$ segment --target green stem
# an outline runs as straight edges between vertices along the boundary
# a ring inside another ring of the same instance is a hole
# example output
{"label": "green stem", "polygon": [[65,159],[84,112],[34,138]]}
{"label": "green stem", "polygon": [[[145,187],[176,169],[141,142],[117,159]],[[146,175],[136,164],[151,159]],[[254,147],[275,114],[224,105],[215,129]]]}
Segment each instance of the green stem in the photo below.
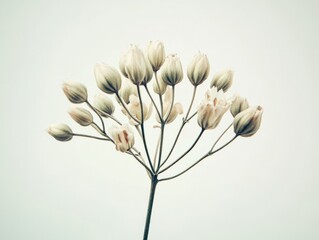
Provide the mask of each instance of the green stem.
{"label": "green stem", "polygon": [[155,193],[156,187],[158,182],[157,175],[153,175],[151,183],[150,193],[149,197],[148,208],[147,212],[145,225],[144,232],[143,240],[147,240],[148,238],[149,231],[150,225],[151,217],[153,206]]}

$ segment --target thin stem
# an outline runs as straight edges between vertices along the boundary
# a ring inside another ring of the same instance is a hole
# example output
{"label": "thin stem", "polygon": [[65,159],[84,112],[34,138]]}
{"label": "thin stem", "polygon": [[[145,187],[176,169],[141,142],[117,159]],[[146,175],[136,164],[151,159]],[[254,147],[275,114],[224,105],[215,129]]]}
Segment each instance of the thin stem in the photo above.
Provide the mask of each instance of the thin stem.
{"label": "thin stem", "polygon": [[85,137],[94,139],[108,141],[113,141],[109,138],[103,138],[89,135],[83,134],[73,133],[72,135],[74,136]]}
{"label": "thin stem", "polygon": [[230,128],[233,124],[232,122],[224,131],[218,138],[215,142],[210,150],[210,152],[212,152],[216,145],[219,141]]}
{"label": "thin stem", "polygon": [[[164,115],[163,117],[163,101],[162,96],[163,95],[159,94],[159,98],[161,111],[161,118],[159,119],[163,119]],[[156,83],[159,89],[160,89],[160,86],[158,81],[157,72],[154,72]]]}
{"label": "thin stem", "polygon": [[192,150],[197,143],[200,138],[204,132],[205,130],[206,129],[201,129],[201,131],[199,135],[198,136],[195,141],[190,148],[172,163],[168,166],[159,172],[159,174],[166,171],[167,170],[174,165],[179,161]]}
{"label": "thin stem", "polygon": [[149,176],[153,175],[152,174],[152,172],[146,164],[135,155],[132,151],[132,150],[127,151],[130,153],[131,153],[132,156],[144,167],[147,171]]}
{"label": "thin stem", "polygon": [[177,174],[173,176],[157,180],[160,182],[161,181],[165,181],[170,180],[176,178],[180,176],[188,171],[200,162],[209,156],[210,156],[219,151],[225,147],[233,141],[235,140],[238,135],[235,136],[229,141],[221,147],[216,150],[212,152],[209,152],[202,157],[196,162],[186,169],[178,174]]}
{"label": "thin stem", "polygon": [[98,112],[89,102],[90,101],[86,101],[87,104],[98,116],[99,117],[102,124],[102,130],[104,134],[105,132],[105,127],[104,122],[101,116]]}
{"label": "thin stem", "polygon": [[147,240],[148,238],[149,231],[150,225],[151,217],[153,206],[155,194],[156,187],[158,182],[157,177],[157,175],[153,175],[151,183],[150,193],[149,197],[148,208],[146,218],[144,231],[143,240]]}
{"label": "thin stem", "polygon": [[175,85],[173,85],[172,88],[172,98],[170,108],[167,115],[166,119],[164,121],[165,125],[166,124],[168,120],[170,115],[173,108],[175,95]]}
{"label": "thin stem", "polygon": [[159,136],[156,147],[154,156],[153,161],[153,166],[156,166],[157,161],[156,163],[158,151],[159,150],[160,140],[161,139],[160,136]]}
{"label": "thin stem", "polygon": [[171,155],[174,149],[179,138],[183,128],[184,128],[185,124],[190,120],[187,119],[193,104],[195,98],[197,87],[198,86],[194,86],[194,88],[192,98],[186,115],[179,130],[172,146],[170,151],[167,156],[163,162],[160,166],[160,167],[164,165],[167,161]]}
{"label": "thin stem", "polygon": [[140,89],[139,85],[137,85],[137,90],[140,103],[141,111],[141,121],[140,123],[142,135],[143,143],[147,157],[148,161],[153,172],[154,173],[155,171],[151,161],[148,149],[145,135],[144,124],[144,119],[143,104]]}
{"label": "thin stem", "polygon": [[162,118],[161,113],[160,113],[158,108],[150,92],[149,91],[149,90],[146,84],[143,85],[152,102],[154,106],[159,117],[160,121],[162,121]]}
{"label": "thin stem", "polygon": [[123,101],[121,97],[120,97],[118,92],[115,93],[121,104],[130,117],[136,122],[140,124],[140,121],[133,116],[127,108],[125,101],[124,103]]}
{"label": "thin stem", "polygon": [[157,166],[156,172],[158,172],[160,168],[161,161],[163,150],[164,134],[165,122],[162,122],[161,125],[160,141],[160,145],[159,154]]}

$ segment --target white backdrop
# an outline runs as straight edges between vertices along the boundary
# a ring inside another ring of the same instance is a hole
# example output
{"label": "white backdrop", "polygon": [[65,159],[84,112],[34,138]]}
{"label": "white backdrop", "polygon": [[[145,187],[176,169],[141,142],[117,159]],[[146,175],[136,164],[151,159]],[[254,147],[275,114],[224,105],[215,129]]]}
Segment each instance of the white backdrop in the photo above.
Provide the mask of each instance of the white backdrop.
{"label": "white backdrop", "polygon": [[[41,1],[3,0],[0,4],[0,82],[1,86],[0,191],[0,239],[7,240],[142,239],[150,183],[144,171],[134,160],[117,153],[112,145],[87,139],[76,139],[66,143],[57,142],[45,132],[50,123],[66,122],[77,132],[92,132],[73,123],[67,113],[70,105],[61,89],[62,82],[70,79],[81,82],[88,87],[90,99],[98,92],[92,70],[95,63],[102,61],[117,67],[120,54],[132,42],[143,48],[149,40],[162,40],[168,53],[178,53],[185,69],[192,56],[199,51],[206,53],[211,63],[211,73],[206,85],[202,87],[196,101],[200,101],[214,72],[226,68],[234,69],[235,77],[230,94],[239,93],[247,97],[252,105],[262,105],[265,111],[260,131],[253,138],[238,138],[235,142],[212,158],[208,159],[180,178],[158,185],[149,239],[250,240],[318,239],[319,190],[317,137],[318,133],[318,89],[319,33],[318,1],[148,1],[144,0],[128,1]],[[207,149],[207,143],[212,142],[232,119],[228,114],[217,130],[207,132],[192,155],[185,160],[185,166]],[[192,92],[186,76],[177,90],[177,97],[186,109]],[[175,156],[188,146],[199,129],[196,122],[186,129]],[[178,119],[166,134],[166,139],[172,139],[182,119]],[[224,141],[232,136],[231,131]],[[118,107],[115,114],[121,114]],[[149,142],[155,138],[149,135]]]}

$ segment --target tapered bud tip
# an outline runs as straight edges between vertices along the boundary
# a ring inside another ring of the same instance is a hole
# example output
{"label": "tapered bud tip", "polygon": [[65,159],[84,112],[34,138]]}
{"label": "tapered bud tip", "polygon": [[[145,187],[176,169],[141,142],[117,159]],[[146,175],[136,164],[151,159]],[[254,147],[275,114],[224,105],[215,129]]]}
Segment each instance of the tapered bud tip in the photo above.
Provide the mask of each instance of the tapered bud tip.
{"label": "tapered bud tip", "polygon": [[159,41],[150,41],[148,45],[146,54],[149,61],[151,65],[154,72],[157,72],[163,64],[165,60],[165,51],[163,43]]}
{"label": "tapered bud tip", "polygon": [[63,83],[62,88],[64,93],[69,100],[70,102],[78,104],[78,103],[82,103],[87,101],[88,93],[87,95],[87,90],[85,86],[83,84],[71,81],[70,81]]}
{"label": "tapered bud tip", "polygon": [[53,124],[49,126],[47,130],[48,133],[57,140],[60,141],[68,141],[72,139],[73,135],[73,133],[71,129],[68,125],[64,124]]}
{"label": "tapered bud tip", "polygon": [[167,56],[165,61],[162,67],[161,71],[161,75],[164,82],[168,85],[172,86],[177,84],[182,81],[183,77],[183,73],[182,66],[181,62],[179,58],[176,54],[171,54]]}
{"label": "tapered bud tip", "polygon": [[207,56],[204,54],[199,53],[197,54],[196,54],[188,66],[187,71],[187,75],[191,83],[195,86],[199,85],[204,82],[207,78],[209,74],[210,69],[210,65]]}
{"label": "tapered bud tip", "polygon": [[214,75],[212,80],[211,83],[210,88],[215,87],[219,90],[221,90],[221,89],[225,92],[231,87],[233,80],[233,71],[229,70],[225,70],[219,72]]}
{"label": "tapered bud tip", "polygon": [[112,101],[109,97],[102,94],[99,94],[94,97],[94,106],[103,117],[108,117],[114,113],[115,109],[115,107]]}
{"label": "tapered bud tip", "polygon": [[234,117],[239,113],[247,109],[249,106],[247,99],[244,98],[239,95],[235,96],[230,108],[230,111],[233,116]]}
{"label": "tapered bud tip", "polygon": [[234,132],[238,135],[244,137],[249,137],[255,134],[258,130],[260,126],[263,112],[263,108],[260,106],[256,106],[258,107],[250,107],[247,109],[241,112],[235,116],[233,126],[234,124]]}
{"label": "tapered bud tip", "polygon": [[74,107],[68,111],[73,120],[75,121],[82,126],[86,126],[90,125],[93,121],[93,117],[91,113],[87,110],[83,108],[78,107]]}
{"label": "tapered bud tip", "polygon": [[97,85],[99,89],[108,94],[112,94],[117,92],[120,90],[121,86],[121,77],[119,72],[114,68],[110,66],[103,63],[97,63],[94,68],[95,80],[96,78]]}

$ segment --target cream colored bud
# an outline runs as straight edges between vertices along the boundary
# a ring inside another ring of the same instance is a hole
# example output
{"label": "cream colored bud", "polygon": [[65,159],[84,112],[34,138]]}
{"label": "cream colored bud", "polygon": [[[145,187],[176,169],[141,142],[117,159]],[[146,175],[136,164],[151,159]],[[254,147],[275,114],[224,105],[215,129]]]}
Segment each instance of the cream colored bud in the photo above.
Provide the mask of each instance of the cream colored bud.
{"label": "cream colored bud", "polygon": [[149,81],[150,82],[153,76],[153,72],[152,67],[149,61],[145,58],[145,60],[146,72],[142,82],[142,84],[146,85]]}
{"label": "cream colored bud", "polygon": [[263,108],[260,106],[256,106],[258,107],[250,107],[247,109],[241,112],[235,116],[233,124],[234,126],[234,132],[238,135],[242,136],[243,137],[249,137],[255,134],[258,130],[260,126],[263,112]]}
{"label": "cream colored bud", "polygon": [[222,90],[220,91],[216,91],[218,90],[214,87],[206,92],[205,98],[200,105],[198,109],[198,116],[197,120],[200,127],[204,129],[213,129],[217,127],[217,126],[220,122],[225,112],[229,109],[230,105],[230,104],[226,99],[224,94]]}
{"label": "cream colored bud", "polygon": [[230,111],[234,118],[238,113],[239,113],[247,109],[249,106],[247,99],[244,98],[238,95],[237,95],[233,101],[230,108]]}
{"label": "cream colored bud", "polygon": [[103,94],[99,94],[95,96],[94,101],[94,106],[100,114],[100,115],[104,117],[108,117],[114,113],[115,109],[115,107],[111,99],[107,96]]}
{"label": "cream colored bud", "polygon": [[118,71],[114,68],[108,65],[102,63],[98,63],[95,65],[94,72],[96,81],[98,86],[100,90],[108,94],[112,94],[117,92],[120,90],[121,86],[121,77]]}
{"label": "cream colored bud", "polygon": [[221,71],[215,74],[211,82],[210,88],[215,87],[216,87],[218,91],[222,89],[225,93],[231,86],[233,81],[233,72],[230,70],[223,70],[225,71]]}
{"label": "cream colored bud", "polygon": [[63,91],[70,102],[75,103],[82,103],[87,101],[87,98],[88,96],[86,87],[82,84],[70,81],[66,82],[65,82],[62,87]]}
{"label": "cream colored bud", "polygon": [[73,135],[73,133],[71,129],[68,125],[64,124],[51,124],[47,130],[47,132],[57,140],[60,141],[68,141],[72,139]]}
{"label": "cream colored bud", "polygon": [[183,77],[183,73],[182,66],[180,59],[178,58],[176,54],[172,54],[167,56],[165,61],[162,67],[161,71],[161,75],[164,82],[168,85],[175,85],[182,81]]}
{"label": "cream colored bud", "polygon": [[110,134],[110,135],[114,141],[116,148],[116,150],[123,152],[125,152],[129,150],[133,147],[134,143],[134,135],[132,130],[128,124],[124,124],[120,126],[114,126],[109,130]]}
{"label": "cream colored bud", "polygon": [[[142,118],[141,105],[138,97],[134,95],[130,95],[129,102],[126,107],[130,114],[127,113],[126,109],[123,108],[122,111],[129,119],[130,120],[130,124],[134,125],[138,125],[140,124],[138,123],[142,121]],[[143,119],[144,121],[150,118],[152,111],[152,103],[149,104],[143,103]],[[133,119],[132,120],[131,115],[139,121],[139,122],[137,122]]]}
{"label": "cream colored bud", "polygon": [[121,57],[119,65],[122,73],[125,77],[131,80],[133,84],[137,85],[141,84],[144,80],[146,73],[146,66],[145,57],[143,53],[137,46],[133,45],[131,45],[128,51],[124,53]]}
{"label": "cream colored bud", "polygon": [[163,81],[160,73],[159,72],[157,79],[157,81],[154,81],[153,84],[153,91],[157,94],[162,95],[166,92],[167,86],[167,84]]}
{"label": "cream colored bud", "polygon": [[[136,96],[138,95],[137,91],[137,87],[133,84],[128,79],[124,79],[127,80],[123,82],[123,86],[121,88],[119,92],[119,96],[123,99],[126,104],[130,103],[129,102],[130,95],[134,95]],[[120,103],[119,99],[117,97],[116,100]]]}
{"label": "cream colored bud", "polygon": [[165,60],[165,51],[163,43],[158,41],[150,41],[147,48],[147,56],[149,61],[152,66],[154,72],[157,72],[163,64]]}
{"label": "cream colored bud", "polygon": [[69,112],[69,113],[73,120],[77,122],[79,124],[83,126],[86,126],[90,125],[93,121],[93,117],[91,113],[87,110],[83,108],[79,107],[73,107]]}
{"label": "cream colored bud", "polygon": [[187,71],[187,75],[191,83],[195,86],[199,85],[204,82],[207,78],[209,74],[210,69],[210,65],[207,56],[204,54],[199,53],[197,54],[196,54],[188,66]]}

